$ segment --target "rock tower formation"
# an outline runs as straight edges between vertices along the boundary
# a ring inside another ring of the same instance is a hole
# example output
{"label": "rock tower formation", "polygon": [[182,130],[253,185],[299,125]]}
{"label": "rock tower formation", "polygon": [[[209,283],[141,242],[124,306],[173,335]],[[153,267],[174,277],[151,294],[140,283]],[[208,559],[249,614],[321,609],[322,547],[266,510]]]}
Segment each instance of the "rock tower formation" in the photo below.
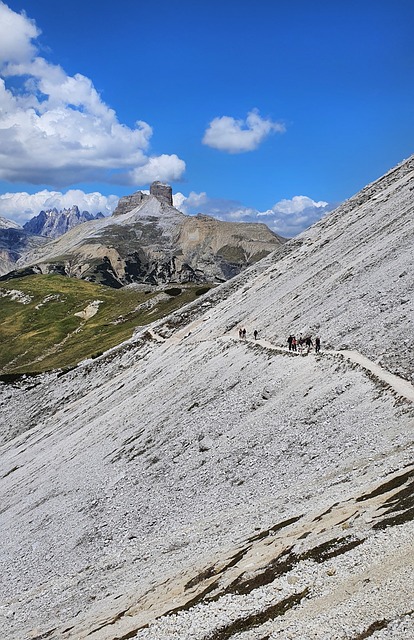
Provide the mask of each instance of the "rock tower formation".
{"label": "rock tower formation", "polygon": [[169,205],[173,207],[172,188],[170,185],[163,183],[159,181],[156,181],[151,184],[150,189],[150,194],[156,197],[159,201],[164,202]]}
{"label": "rock tower formation", "polygon": [[[148,199],[148,195],[140,191],[138,191],[130,195],[121,197],[115,210],[112,215],[115,216],[121,215],[127,213],[138,206],[142,204],[142,202]],[[158,199],[159,201],[167,204],[173,207],[172,188],[170,185],[158,181],[154,181],[150,186],[150,194]]]}

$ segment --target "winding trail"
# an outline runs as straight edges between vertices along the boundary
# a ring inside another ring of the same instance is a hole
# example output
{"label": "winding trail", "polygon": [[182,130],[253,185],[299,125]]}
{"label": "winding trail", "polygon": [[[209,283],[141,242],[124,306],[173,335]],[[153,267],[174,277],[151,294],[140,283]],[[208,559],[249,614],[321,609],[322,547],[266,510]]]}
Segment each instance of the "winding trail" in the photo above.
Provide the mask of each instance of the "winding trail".
{"label": "winding trail", "polygon": [[[357,351],[353,350],[323,350],[320,355],[331,357],[340,357],[358,366],[391,389],[397,396],[409,402],[414,403],[414,386],[407,380],[391,373]],[[260,339],[254,340],[247,338],[241,340],[229,335],[224,335],[219,340],[237,342],[243,342],[253,345],[257,345],[284,355],[288,354],[293,357],[304,356],[308,355],[306,352],[302,353],[289,351],[286,347],[282,347],[264,339]],[[178,345],[182,340],[190,336],[195,329],[202,325],[203,319],[197,319],[184,328],[174,333],[171,337],[166,339],[160,336],[151,328],[149,332],[152,338],[158,342],[171,342]]]}
{"label": "winding trail", "polygon": [[[331,350],[324,350],[321,355],[334,356],[338,356],[359,366],[367,372],[370,372],[376,378],[391,388],[399,396],[410,402],[414,402],[414,386],[409,382],[403,378],[391,373],[372,361],[368,358],[357,351],[353,350],[343,350],[339,351]],[[294,356],[307,355],[293,352],[289,352],[289,350],[283,347],[279,347],[268,341],[259,339],[255,341],[247,340],[251,343],[257,343],[266,348],[274,350],[281,353],[289,353]]]}
{"label": "winding trail", "polygon": [[326,352],[338,355],[360,366],[367,371],[371,372],[374,376],[382,381],[390,387],[400,396],[411,402],[414,402],[414,386],[406,380],[396,375],[389,372],[356,351],[350,350],[344,350],[342,351],[338,351]]}

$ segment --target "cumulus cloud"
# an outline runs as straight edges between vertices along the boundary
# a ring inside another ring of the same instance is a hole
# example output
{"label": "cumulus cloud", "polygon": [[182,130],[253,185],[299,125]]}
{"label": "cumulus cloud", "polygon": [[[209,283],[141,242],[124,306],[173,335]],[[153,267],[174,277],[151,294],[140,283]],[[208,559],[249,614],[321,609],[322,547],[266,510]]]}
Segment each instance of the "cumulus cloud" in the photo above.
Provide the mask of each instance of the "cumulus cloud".
{"label": "cumulus cloud", "polygon": [[173,206],[184,213],[188,215],[195,213],[201,212],[202,209],[206,204],[211,203],[211,199],[207,199],[207,195],[204,191],[198,194],[193,191],[187,196],[186,196],[180,192],[173,194]]}
{"label": "cumulus cloud", "polygon": [[[329,204],[324,201],[316,201],[306,196],[295,196],[291,199],[285,199],[281,200],[272,207],[271,213],[294,214],[300,213],[307,209],[312,208],[320,209],[325,207]],[[258,215],[269,215],[268,211]]]}
{"label": "cumulus cloud", "polygon": [[323,201],[314,201],[311,197],[302,196],[295,196],[291,199],[284,199],[278,202],[266,211],[257,213],[257,217],[266,223],[271,228],[281,235],[289,237],[293,237],[319,220],[327,213],[335,208],[336,204]]}
{"label": "cumulus cloud", "polygon": [[202,142],[206,145],[213,148],[230,153],[240,153],[254,150],[271,134],[276,132],[283,133],[286,129],[284,124],[280,122],[275,122],[269,119],[262,118],[256,108],[248,113],[246,120],[236,120],[235,118],[228,116],[217,117],[212,120],[205,132]]}
{"label": "cumulus cloud", "polygon": [[14,12],[4,3],[0,1],[0,65],[6,62],[18,62],[31,59],[35,53],[35,48],[31,41],[38,37],[41,32],[37,27],[34,22],[28,18],[24,12],[20,14]]}
{"label": "cumulus cloud", "polygon": [[90,79],[79,73],[69,77],[61,66],[49,63],[45,58],[39,56],[35,41],[40,33],[34,22],[25,15],[16,13],[0,0],[0,179],[11,181],[23,181],[35,184],[67,185],[88,180],[99,180],[111,183],[137,185],[148,183],[156,179],[165,180],[180,179],[185,169],[185,162],[175,155],[149,156],[148,152],[152,129],[148,123],[138,119],[133,129],[119,122],[115,112],[103,102]]}
{"label": "cumulus cloud", "polygon": [[129,172],[126,184],[139,184],[148,183],[156,180],[169,182],[179,179],[185,170],[185,162],[175,154],[169,155],[163,154],[160,156],[149,158],[145,165],[136,168]]}
{"label": "cumulus cloud", "polygon": [[316,201],[306,196],[295,196],[291,199],[284,199],[278,202],[269,209],[264,211],[244,206],[240,202],[229,200],[209,198],[205,192],[199,193],[191,192],[188,197],[179,192],[173,196],[174,206],[184,213],[191,215],[198,213],[207,214],[222,220],[238,222],[259,222],[264,223],[275,232],[283,237],[293,237],[316,222],[335,206],[324,201]]}
{"label": "cumulus cloud", "polygon": [[7,219],[11,219],[22,225],[42,210],[46,210],[55,208],[58,210],[68,209],[75,205],[77,205],[81,211],[87,211],[94,215],[99,212],[108,215],[112,213],[116,206],[119,200],[118,196],[113,195],[105,196],[98,192],[86,193],[81,190],[73,189],[64,193],[57,191],[53,191],[43,190],[33,194],[29,194],[25,192],[13,193],[6,193],[0,196],[0,216]]}

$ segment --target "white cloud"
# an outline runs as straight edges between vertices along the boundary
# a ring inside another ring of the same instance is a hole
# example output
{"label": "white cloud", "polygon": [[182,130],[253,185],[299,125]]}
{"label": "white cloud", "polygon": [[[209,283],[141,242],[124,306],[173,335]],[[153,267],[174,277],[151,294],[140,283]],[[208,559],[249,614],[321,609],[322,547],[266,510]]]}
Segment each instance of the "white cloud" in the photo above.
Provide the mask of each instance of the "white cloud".
{"label": "white cloud", "polygon": [[316,222],[326,213],[334,208],[334,205],[324,201],[316,201],[306,196],[295,196],[291,199],[284,199],[278,202],[269,210],[262,212],[257,212],[258,218],[265,217],[265,221],[267,225],[281,235],[285,235],[291,237],[296,235]]}
{"label": "white cloud", "polygon": [[138,184],[149,183],[156,180],[165,181],[171,181],[178,180],[185,170],[185,162],[179,158],[176,154],[169,155],[163,154],[156,157],[150,157],[145,164],[132,170],[129,174],[126,184]]}
{"label": "white cloud", "polygon": [[7,193],[0,196],[0,216],[8,219],[12,219],[20,224],[23,224],[41,211],[55,208],[60,210],[77,205],[81,211],[85,210],[92,214],[96,215],[96,213],[101,212],[105,215],[111,214],[115,208],[119,200],[118,196],[113,195],[105,196],[98,192],[86,193],[78,189],[72,190],[65,192],[43,190],[33,194],[29,194],[25,192],[13,193]]}
{"label": "white cloud", "polygon": [[184,213],[187,213],[185,205],[185,201],[187,200],[186,196],[180,192],[176,192],[178,193],[173,194],[173,206]]}
{"label": "white cloud", "polygon": [[19,14],[11,10],[7,5],[0,1],[0,66],[5,62],[19,62],[30,59],[34,55],[35,49],[31,41],[40,35],[40,31],[36,26],[34,22],[26,17],[25,13]]}
{"label": "white cloud", "polygon": [[228,116],[217,117],[212,120],[205,132],[202,142],[206,145],[219,150],[231,153],[238,153],[255,150],[263,141],[267,137],[272,133],[283,133],[286,129],[283,123],[261,118],[257,109],[254,109],[248,113],[245,121]]}
{"label": "white cloud", "polygon": [[264,211],[243,206],[240,202],[209,198],[204,191],[200,195],[192,191],[188,197],[179,192],[173,196],[174,206],[184,213],[191,215],[202,213],[224,220],[236,222],[249,222],[264,223],[275,232],[284,237],[293,237],[313,224],[335,206],[324,201],[316,201],[306,196],[294,196],[291,200],[286,199],[279,201],[269,209]]}
{"label": "white cloud", "polygon": [[198,212],[209,200],[205,192],[202,192],[198,194],[193,191],[187,196],[186,196],[180,192],[173,194],[173,203],[174,207],[186,214],[190,214],[195,211]]}
{"label": "white cloud", "polygon": [[306,196],[295,196],[291,199],[284,199],[275,204],[270,211],[258,215],[267,215],[272,213],[295,214],[302,212],[306,209],[310,208],[314,208],[318,209],[326,207],[328,203],[324,201],[319,201],[317,202]]}
{"label": "white cloud", "polygon": [[139,119],[132,128],[119,122],[115,112],[102,101],[91,80],[79,73],[69,77],[60,66],[51,64],[43,58],[37,56],[37,49],[33,41],[40,33],[35,24],[24,15],[15,13],[0,0],[0,119],[0,179],[11,181],[24,181],[36,184],[68,185],[77,182],[91,180],[139,186],[156,179],[165,180],[180,179],[185,169],[185,162],[175,155],[148,156],[152,127]]}

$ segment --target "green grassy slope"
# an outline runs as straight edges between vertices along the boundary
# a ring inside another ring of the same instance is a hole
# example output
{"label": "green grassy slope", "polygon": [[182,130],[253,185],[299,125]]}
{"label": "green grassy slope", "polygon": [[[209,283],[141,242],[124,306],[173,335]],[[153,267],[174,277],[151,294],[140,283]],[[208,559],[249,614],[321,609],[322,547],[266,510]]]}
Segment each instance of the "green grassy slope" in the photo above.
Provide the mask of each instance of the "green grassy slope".
{"label": "green grassy slope", "polygon": [[[87,357],[93,357],[131,337],[135,327],[145,325],[167,314],[193,300],[203,291],[199,286],[181,286],[169,290],[172,295],[124,289],[115,289],[80,280],[54,275],[33,275],[0,283],[0,374],[31,373],[73,366]],[[95,301],[99,301],[97,313],[88,319],[73,315],[84,310]]]}

